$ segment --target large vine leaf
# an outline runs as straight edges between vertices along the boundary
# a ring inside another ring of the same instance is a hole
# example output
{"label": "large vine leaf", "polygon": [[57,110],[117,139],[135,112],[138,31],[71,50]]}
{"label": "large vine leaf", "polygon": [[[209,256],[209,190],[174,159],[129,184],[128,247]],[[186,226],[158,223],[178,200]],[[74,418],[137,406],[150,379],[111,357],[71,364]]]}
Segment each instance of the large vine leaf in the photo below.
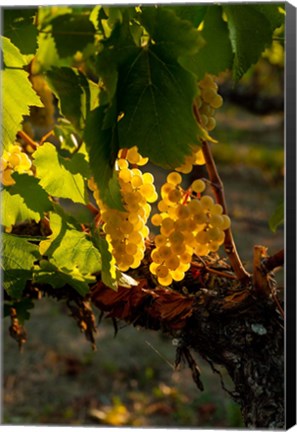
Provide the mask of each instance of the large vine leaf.
{"label": "large vine leaf", "polygon": [[158,47],[158,52],[162,57],[176,59],[182,55],[193,55],[203,46],[204,42],[199,33],[189,21],[181,19],[171,10],[160,7],[142,7],[142,13],[140,17],[141,22],[147,30],[151,38]]}
{"label": "large vine leaf", "polygon": [[197,91],[196,81],[193,75],[180,66],[178,62],[172,59],[168,60],[162,57],[156,44],[148,47],[140,49],[134,60],[121,71],[118,94],[118,111],[124,114],[118,125],[120,147],[127,148],[137,145],[141,154],[150,158],[151,162],[166,168],[174,168],[179,165],[186,155],[190,153],[193,145],[197,144],[202,132],[194,118],[192,110],[192,103]]}
{"label": "large vine leaf", "polygon": [[224,5],[223,9],[227,16],[231,43],[234,54],[233,73],[234,79],[239,80],[252,64],[256,63],[260,55],[271,42],[274,29],[279,26],[281,20],[276,19],[276,13],[279,13],[283,20],[283,16],[277,11],[278,5],[262,5],[258,8],[251,4],[242,4],[240,7],[232,5]]}
{"label": "large vine leaf", "polygon": [[54,67],[47,72],[47,79],[51,87],[58,98],[61,112],[73,125],[79,132],[83,129],[88,111],[95,108],[99,102],[99,87],[95,83],[91,83],[82,72],[68,67]]}
{"label": "large vine leaf", "polygon": [[55,146],[50,143],[46,143],[41,146],[33,153],[34,163],[36,170],[36,175],[40,180],[40,184],[47,193],[53,196],[63,198],[68,198],[75,202],[87,204],[84,175],[86,179],[89,175],[88,164],[81,153],[76,153],[71,159],[62,157],[58,152]]}
{"label": "large vine leaf", "polygon": [[196,29],[202,21],[207,10],[207,5],[189,4],[185,4],[187,5],[180,5],[162,6],[158,6],[160,7],[171,10],[180,18],[184,20],[187,20],[191,22]]}
{"label": "large vine leaf", "polygon": [[77,14],[73,13],[68,13],[58,16],[51,20],[52,30],[52,35],[54,39],[59,57],[66,57],[74,55],[78,51],[83,51],[87,45],[93,43],[96,30],[93,24],[89,19],[89,16],[84,14]]}
{"label": "large vine leaf", "polygon": [[52,208],[52,205],[46,193],[38,183],[38,179],[35,178],[26,174],[22,174],[14,173],[12,178],[16,181],[15,185],[9,187],[2,192],[3,205],[2,214],[2,221],[3,225],[9,227],[19,222],[32,219],[38,222],[43,217],[44,213]]}
{"label": "large vine leaf", "polygon": [[222,17],[222,6],[212,5],[212,6],[208,6],[206,15],[204,17],[204,25],[201,33],[205,42],[205,44],[198,53],[192,56],[184,56],[179,59],[182,66],[194,73],[198,79],[202,79],[206,72],[216,75],[228,68],[232,68],[233,58],[232,48],[229,37],[229,33],[227,24]]}
{"label": "large vine leaf", "polygon": [[4,70],[1,71],[2,89],[3,93],[2,100],[2,140],[4,148],[8,148],[11,143],[14,143],[17,132],[21,129],[21,125],[23,120],[23,116],[30,114],[29,106],[35,106],[42,107],[43,105],[40,100],[40,99],[34,91],[28,78],[28,73],[23,70],[23,67],[26,63],[19,50],[12,44],[8,38],[1,37],[4,65]]}
{"label": "large vine leaf", "polygon": [[3,32],[5,36],[9,38],[14,45],[16,45],[23,54],[31,54],[35,53],[37,46],[37,38],[38,32],[37,28],[34,24],[34,18],[37,12],[37,8],[21,8],[15,7],[13,8],[3,8]]}
{"label": "large vine leaf", "polygon": [[106,102],[111,102],[116,92],[118,76],[118,68],[127,61],[129,63],[138,51],[138,47],[136,45],[131,33],[131,27],[126,16],[122,23],[118,22],[115,25],[109,38],[101,41],[100,51],[96,59],[96,68],[98,73],[104,84],[104,87],[106,91]]}
{"label": "large vine leaf", "polygon": [[90,113],[87,119],[84,137],[89,155],[90,165],[94,178],[100,192],[100,197],[110,208],[114,208],[120,210],[124,210],[119,185],[114,167],[118,151],[118,145],[117,126],[116,124],[108,128],[104,129],[103,128],[104,121],[106,117],[106,107],[101,107],[101,106],[90,112]]}
{"label": "large vine leaf", "polygon": [[77,268],[83,274],[90,275],[101,270],[101,257],[99,251],[94,246],[91,241],[84,232],[78,231],[75,227],[65,220],[57,213],[50,213],[50,226],[52,233],[48,238],[40,243],[40,253],[52,258],[58,267],[70,270]]}
{"label": "large vine leaf", "polygon": [[11,297],[16,298],[20,298],[25,287],[27,280],[32,279],[32,273],[34,262],[39,258],[38,247],[27,240],[15,235],[3,233],[2,240],[2,249],[1,253],[2,257],[2,268],[4,272],[4,288]]}

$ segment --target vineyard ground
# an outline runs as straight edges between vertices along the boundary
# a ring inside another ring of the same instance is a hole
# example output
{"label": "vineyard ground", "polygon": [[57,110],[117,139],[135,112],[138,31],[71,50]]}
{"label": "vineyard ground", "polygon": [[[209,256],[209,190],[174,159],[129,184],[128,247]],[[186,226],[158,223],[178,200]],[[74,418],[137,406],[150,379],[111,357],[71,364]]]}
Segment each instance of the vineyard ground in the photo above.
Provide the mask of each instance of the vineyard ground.
{"label": "vineyard ground", "polygon": [[[103,320],[97,335],[97,352],[93,353],[89,344],[79,332],[72,320],[59,312],[64,306],[51,301],[41,300],[32,311],[32,318],[27,326],[29,337],[23,353],[19,354],[16,343],[8,336],[8,320],[4,320],[3,349],[3,422],[10,424],[46,424],[89,425],[108,424],[141,426],[186,427],[241,427],[242,423],[239,409],[222,390],[219,379],[202,360],[197,359],[201,369],[205,392],[199,392],[194,385],[189,370],[174,371],[168,363],[174,364],[175,348],[172,341],[154,332],[125,327],[120,330],[116,338],[111,337],[114,330],[110,322]],[[249,270],[251,270],[252,248],[255,243],[268,246],[272,253],[283,247],[283,229],[272,234],[266,222],[283,195],[283,187],[277,158],[271,158],[270,170],[267,166],[267,150],[273,155],[282,149],[282,130],[281,117],[277,115],[257,117],[242,110],[227,105],[217,117],[220,143],[217,158],[222,154],[234,159],[239,150],[244,156],[244,163],[232,162],[229,167],[222,158],[219,169],[224,185],[235,238],[239,251]],[[110,407],[114,407],[110,414],[106,414]],[[282,273],[277,277],[282,280]]]}

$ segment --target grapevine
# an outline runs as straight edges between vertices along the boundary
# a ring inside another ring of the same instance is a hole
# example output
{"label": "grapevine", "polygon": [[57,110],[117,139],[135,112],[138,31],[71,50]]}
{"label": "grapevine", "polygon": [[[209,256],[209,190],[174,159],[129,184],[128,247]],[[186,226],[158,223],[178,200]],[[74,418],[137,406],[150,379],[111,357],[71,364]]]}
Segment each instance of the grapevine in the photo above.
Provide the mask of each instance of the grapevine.
{"label": "grapevine", "polygon": [[[117,331],[117,319],[138,326],[161,331],[176,339],[176,368],[183,360],[188,365],[198,389],[203,390],[199,368],[189,350],[194,350],[210,363],[224,365],[236,387],[230,394],[240,401],[247,425],[252,427],[283,428],[282,359],[283,339],[282,324],[284,313],[273,271],[285,258],[282,250],[270,257],[266,247],[257,244],[253,250],[252,275],[239,255],[232,232],[237,225],[230,219],[224,188],[213,154],[215,147],[220,145],[220,131],[216,132],[216,112],[228,98],[228,82],[238,82],[261,55],[268,56],[275,47],[272,37],[279,36],[278,50],[284,53],[281,40],[283,34],[285,9],[278,5],[149,6],[93,7],[76,8],[69,6],[63,8],[38,7],[24,13],[21,9],[4,11],[7,21],[1,41],[3,100],[3,151],[1,155],[1,185],[3,201],[3,277],[5,315],[11,319],[10,334],[22,346],[26,339],[24,325],[36,300],[48,296],[64,302],[80,329],[95,347],[96,321],[92,305],[111,318]],[[273,230],[283,222],[281,204],[271,225]],[[279,414],[275,420],[267,407],[275,406]],[[251,423],[249,412],[255,413],[256,422]],[[264,421],[259,411],[268,413]],[[276,405],[272,404],[271,395],[275,395]]]}

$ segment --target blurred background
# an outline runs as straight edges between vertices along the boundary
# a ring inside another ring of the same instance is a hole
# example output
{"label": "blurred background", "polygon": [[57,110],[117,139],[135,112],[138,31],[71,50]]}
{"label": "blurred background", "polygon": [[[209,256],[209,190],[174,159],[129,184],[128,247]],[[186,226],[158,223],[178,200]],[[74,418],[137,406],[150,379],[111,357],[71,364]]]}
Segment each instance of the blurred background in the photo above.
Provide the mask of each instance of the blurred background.
{"label": "blurred background", "polygon": [[[185,367],[178,371],[173,368],[175,357],[175,341],[153,332],[137,329],[119,322],[119,332],[115,338],[113,324],[104,318],[99,327],[96,339],[97,351],[92,353],[91,346],[80,333],[74,321],[67,316],[68,312],[66,306],[44,298],[37,302],[31,313],[31,320],[26,326],[29,338],[20,354],[17,343],[8,336],[9,318],[4,319],[3,334],[3,406],[2,421],[7,424],[62,425],[110,425],[119,426],[239,428],[243,426],[239,408],[222,389],[219,376],[213,373],[208,365],[196,356],[205,390],[201,393],[193,383],[190,371]],[[276,40],[259,61],[235,87],[228,73],[219,76],[219,93],[224,97],[224,105],[216,114],[217,126],[211,135],[219,141],[211,146],[224,186],[234,237],[241,257],[248,269],[252,268],[253,244],[266,245],[271,255],[283,247],[283,226],[274,233],[269,229],[268,220],[284,197],[284,71],[283,67],[284,57],[282,45]],[[158,181],[162,181],[166,173],[161,170],[154,172]],[[283,276],[281,272],[277,275],[282,296]],[[226,387],[232,389],[232,384],[224,374]],[[190,175],[202,175],[200,171]]]}

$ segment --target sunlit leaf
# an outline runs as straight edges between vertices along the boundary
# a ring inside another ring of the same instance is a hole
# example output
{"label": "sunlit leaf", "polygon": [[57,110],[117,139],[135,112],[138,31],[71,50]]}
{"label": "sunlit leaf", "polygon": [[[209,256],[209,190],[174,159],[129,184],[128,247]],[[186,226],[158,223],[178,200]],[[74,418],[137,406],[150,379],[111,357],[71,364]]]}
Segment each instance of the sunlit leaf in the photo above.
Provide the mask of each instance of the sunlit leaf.
{"label": "sunlit leaf", "polygon": [[4,70],[1,71],[2,89],[2,104],[3,108],[2,113],[2,141],[4,148],[8,148],[10,144],[13,144],[15,140],[17,132],[21,129],[21,125],[23,120],[23,116],[30,114],[29,106],[35,106],[42,107],[43,105],[32,87],[28,77],[28,73],[23,70],[23,66],[25,65],[25,61],[18,49],[10,42],[8,38],[2,37],[2,43],[4,66]]}
{"label": "sunlit leaf", "polygon": [[40,184],[48,194],[57,197],[68,198],[75,202],[86,203],[84,174],[88,175],[88,165],[81,154],[77,153],[70,159],[60,156],[55,146],[50,143],[45,143],[36,150],[33,155],[34,160],[34,164],[36,168],[36,175],[40,180]]}

